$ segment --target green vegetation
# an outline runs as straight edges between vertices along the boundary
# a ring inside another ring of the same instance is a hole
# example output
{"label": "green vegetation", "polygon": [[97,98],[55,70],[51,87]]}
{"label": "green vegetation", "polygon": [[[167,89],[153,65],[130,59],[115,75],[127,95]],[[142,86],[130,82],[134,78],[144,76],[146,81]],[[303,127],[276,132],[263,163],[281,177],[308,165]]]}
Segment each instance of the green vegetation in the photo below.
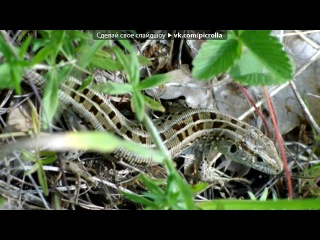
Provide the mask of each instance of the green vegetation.
{"label": "green vegetation", "polygon": [[[1,58],[0,73],[0,88],[14,88],[17,93],[21,93],[20,85],[25,68],[43,69],[47,80],[43,96],[43,126],[48,127],[52,121],[58,108],[58,92],[59,84],[72,74],[78,76],[85,72],[88,76],[84,82],[83,88],[92,82],[94,70],[97,68],[113,72],[121,71],[125,74],[127,83],[119,84],[111,82],[97,85],[92,88],[110,94],[121,94],[130,93],[133,108],[137,120],[143,123],[154,139],[158,150],[147,149],[107,133],[94,132],[86,133],[66,133],[62,141],[66,148],[84,150],[97,150],[101,152],[111,152],[119,146],[142,156],[152,156],[166,168],[168,178],[160,181],[141,174],[140,180],[147,190],[141,195],[126,192],[122,192],[124,197],[142,205],[146,209],[320,209],[319,200],[266,200],[267,192],[259,200],[255,200],[251,193],[251,200],[232,200],[194,201],[194,196],[207,188],[208,184],[202,183],[191,187],[176,169],[150,118],[145,113],[145,106],[158,111],[164,111],[162,105],[141,93],[145,89],[159,86],[169,80],[166,74],[153,75],[141,81],[139,66],[152,63],[146,57],[138,56],[130,42],[126,40],[119,40],[118,45],[112,44],[108,41],[93,41],[89,33],[78,31],[37,31],[38,38],[24,30],[19,37],[21,41],[19,46],[14,44],[6,38],[4,31],[0,37],[0,54]],[[271,31],[240,31],[230,31],[228,40],[212,40],[205,42],[193,62],[194,67],[192,72],[194,77],[200,79],[209,79],[222,73],[229,72],[233,79],[243,84],[254,85],[261,85],[280,84],[291,79],[294,71],[293,65],[276,37],[270,35]],[[44,194],[48,195],[49,191],[43,166],[50,164],[57,159],[49,152],[42,152],[40,158],[24,152],[24,160],[35,164],[25,174],[36,172]],[[35,124],[34,132],[40,132],[39,124]]]}
{"label": "green vegetation", "polygon": [[281,44],[276,37],[270,35],[270,30],[237,30],[230,31],[227,41],[215,40],[207,41],[201,48],[193,63],[193,77],[200,79],[209,79],[222,73],[228,71],[233,79],[245,85],[265,85],[280,84],[291,79],[293,75],[294,69],[292,62],[283,49]]}

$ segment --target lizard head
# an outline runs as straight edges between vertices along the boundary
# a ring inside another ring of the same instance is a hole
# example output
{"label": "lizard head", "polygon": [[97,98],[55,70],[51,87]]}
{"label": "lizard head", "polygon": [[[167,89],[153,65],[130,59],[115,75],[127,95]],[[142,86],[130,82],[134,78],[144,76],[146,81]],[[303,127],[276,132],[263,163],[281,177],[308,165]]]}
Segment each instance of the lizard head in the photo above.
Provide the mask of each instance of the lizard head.
{"label": "lizard head", "polygon": [[243,138],[237,143],[236,143],[230,139],[225,139],[217,141],[216,145],[219,151],[231,160],[245,165],[265,173],[269,174],[276,175],[281,173],[283,169],[283,164],[278,154],[275,146],[272,141],[268,138],[264,136],[260,136],[259,139],[253,139]]}

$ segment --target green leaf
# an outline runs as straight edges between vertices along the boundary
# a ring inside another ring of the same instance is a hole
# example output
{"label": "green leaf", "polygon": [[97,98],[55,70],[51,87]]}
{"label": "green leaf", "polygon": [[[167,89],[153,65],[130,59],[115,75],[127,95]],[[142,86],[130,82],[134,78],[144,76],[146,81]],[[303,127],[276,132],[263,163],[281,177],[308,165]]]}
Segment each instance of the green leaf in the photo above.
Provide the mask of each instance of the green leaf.
{"label": "green leaf", "polygon": [[89,65],[97,52],[102,46],[106,44],[106,41],[104,40],[102,41],[95,41],[91,46],[86,48],[85,51],[82,52],[82,55],[78,63],[80,67],[85,68]]}
{"label": "green leaf", "polygon": [[50,45],[52,47],[52,51],[53,55],[51,56],[55,59],[54,60],[56,59],[59,52],[62,48],[66,34],[66,31],[64,30],[55,30],[51,32]]}
{"label": "green leaf", "polygon": [[42,160],[41,161],[42,164],[44,165],[48,165],[54,163],[57,159],[57,157],[55,156],[51,157],[48,157]]}
{"label": "green leaf", "polygon": [[140,177],[140,179],[144,185],[148,188],[148,190],[155,194],[160,195],[164,195],[164,191],[158,186],[154,180],[149,178],[143,174],[141,174]]}
{"label": "green leaf", "polygon": [[252,52],[248,51],[249,52],[245,52],[237,62],[235,66],[230,70],[230,74],[234,81],[240,82],[241,84],[246,85],[268,85],[277,84],[278,82],[269,72],[263,65],[260,61],[257,61],[255,56]]}
{"label": "green leaf", "polygon": [[81,91],[82,91],[90,85],[93,81],[94,77],[93,75],[90,75],[84,79],[81,86],[80,86],[78,90]]}
{"label": "green leaf", "polygon": [[32,60],[32,64],[35,64],[33,65],[40,63],[45,60],[48,56],[48,55],[52,53],[52,49],[51,46],[48,46],[44,47],[40,50],[38,52],[33,58]]}
{"label": "green leaf", "polygon": [[38,51],[39,49],[48,45],[49,43],[48,39],[47,38],[45,39],[33,39],[32,42],[31,47],[32,47],[31,51],[34,52]]}
{"label": "green leaf", "polygon": [[149,97],[144,95],[143,96],[145,103],[145,105],[155,111],[165,112],[165,109],[159,102],[155,101]]}
{"label": "green leaf", "polygon": [[71,65],[67,65],[59,69],[58,80],[59,83],[63,82],[65,79],[69,77],[73,69],[73,66]]}
{"label": "green leaf", "polygon": [[269,200],[265,201],[249,200],[220,200],[202,201],[195,204],[203,210],[272,210],[270,209],[277,210],[307,210],[311,209],[316,210],[320,210],[320,199],[306,199],[300,200]]}
{"label": "green leaf", "polygon": [[139,63],[138,58],[135,52],[133,47],[131,45],[128,40],[119,40],[120,44],[128,50],[130,54],[127,57],[126,66],[123,65],[125,70],[127,74],[128,80],[133,86],[137,86],[139,82]]}
{"label": "green leaf", "polygon": [[192,71],[192,77],[199,79],[204,79],[206,80],[211,78],[226,71],[233,66],[235,62],[240,56],[242,49],[241,43],[230,34],[227,40],[209,40],[203,44],[193,62],[194,67]]}
{"label": "green leaf", "polygon": [[129,63],[127,56],[118,48],[114,48],[114,51],[116,55],[118,61],[121,65],[124,70],[127,74],[128,75],[130,70]]}
{"label": "green leaf", "polygon": [[168,209],[167,196],[166,197],[165,193],[161,194],[157,194],[152,192],[144,192],[143,195],[145,198],[149,199],[154,202],[157,207],[156,209]]}
{"label": "green leaf", "polygon": [[196,209],[196,207],[193,200],[193,195],[190,186],[185,182],[183,180],[180,175],[176,172],[172,172],[172,173],[168,175],[168,182],[166,190],[167,200],[168,198],[168,204],[170,207],[170,209],[184,209],[189,210]]}
{"label": "green leaf", "polygon": [[[190,209],[188,210],[196,209],[196,206],[193,200],[193,195],[191,189],[191,188],[179,174],[173,164],[171,160],[166,159],[165,162],[165,166],[167,167],[168,173],[168,184],[169,186],[167,187],[168,191],[175,191],[176,187],[179,191],[181,202],[182,202],[184,206],[182,207],[185,209]],[[170,178],[172,178],[171,182]]]}
{"label": "green leaf", "polygon": [[270,85],[270,81],[271,82],[275,83],[274,77],[269,74],[259,73],[252,73],[247,75],[237,76],[235,77],[231,75],[236,82],[239,82],[244,85]]}
{"label": "green leaf", "polygon": [[152,61],[150,59],[140,55],[139,54],[138,59],[139,63],[142,65],[146,66],[150,66],[152,63]]}
{"label": "green leaf", "polygon": [[93,60],[90,62],[91,65],[104,70],[113,71],[118,71],[123,70],[123,68],[121,64],[117,61],[113,59],[110,57],[95,56],[91,59]]}
{"label": "green leaf", "polygon": [[241,35],[241,39],[247,48],[253,53],[257,60],[261,62],[265,68],[267,68],[270,74],[276,79],[278,84],[282,83],[292,78],[294,70],[293,64],[284,50],[282,45],[276,37],[270,35],[271,31],[269,30],[246,30]]}
{"label": "green leaf", "polygon": [[160,74],[158,75],[154,75],[142,81],[138,84],[137,89],[142,90],[150,88],[157,86],[158,86],[167,82],[171,80],[171,76],[164,74]]}
{"label": "green leaf", "polygon": [[133,93],[132,98],[132,102],[134,109],[135,115],[138,121],[142,122],[145,113],[144,110],[144,98],[141,92],[137,91]]}
{"label": "green leaf", "polygon": [[2,207],[5,202],[5,199],[1,197],[0,198],[0,207]]}
{"label": "green leaf", "polygon": [[44,91],[43,102],[43,111],[44,109],[43,116],[43,120],[45,124],[44,128],[47,128],[48,124],[51,123],[54,116],[58,107],[59,102],[58,99],[58,86],[59,84],[55,75],[56,74],[50,74],[51,78],[46,82],[46,86]]}
{"label": "green leaf", "polygon": [[40,134],[41,130],[41,125],[39,116],[37,112],[37,110],[33,105],[31,108],[31,115],[32,129],[35,135],[36,135]]}
{"label": "green leaf", "polygon": [[19,42],[21,42],[24,36],[28,34],[29,34],[30,30],[22,30],[18,36],[18,38],[17,38]]}
{"label": "green leaf", "polygon": [[31,41],[31,37],[29,36],[28,35],[21,45],[19,52],[19,58],[23,59],[27,51]]}
{"label": "green leaf", "polygon": [[42,163],[46,162],[51,163],[52,163],[52,159],[51,158],[49,162],[48,160],[49,158],[45,160],[40,160],[33,155],[27,152],[26,152],[23,153],[25,159],[26,158],[32,161],[33,162],[35,162],[29,170],[25,172],[25,175],[29,175],[35,173],[33,172],[37,172],[37,174],[40,186],[41,186],[43,191],[46,196],[48,196],[49,191],[48,190],[47,180],[44,169],[43,168]]}
{"label": "green leaf", "polygon": [[[7,44],[5,40],[1,34],[0,36],[0,52],[2,52],[4,56],[7,60],[9,62],[11,62],[15,60],[15,55],[17,52],[16,48],[15,47],[11,47],[14,49],[11,49]],[[15,52],[12,52],[13,51]]]}
{"label": "green leaf", "polygon": [[[87,56],[89,55],[91,45],[95,45],[95,41],[90,41],[91,37],[92,36],[88,33],[80,31],[72,30],[68,30],[64,39],[63,39],[61,52],[63,53],[63,54],[69,61],[76,58],[81,59],[77,62],[79,63],[82,59],[80,58],[84,55],[88,54]],[[84,64],[82,61],[81,66]],[[75,45],[76,42],[76,47]]]}
{"label": "green leaf", "polygon": [[60,197],[59,193],[57,193],[53,192],[52,195],[52,208],[55,210],[60,210],[62,209],[61,202],[61,195]]}
{"label": "green leaf", "polygon": [[40,186],[42,187],[43,192],[45,196],[48,196],[49,192],[47,182],[47,180],[44,169],[43,168],[41,162],[37,162],[37,163],[39,166],[37,170],[37,174]]}
{"label": "green leaf", "polygon": [[128,40],[124,39],[120,40],[119,39],[120,44],[124,47],[125,47],[125,49],[131,53],[135,53],[134,49]]}
{"label": "green leaf", "polygon": [[128,82],[134,86],[136,86],[139,82],[139,64],[138,59],[135,53],[130,53],[129,55],[125,55],[120,49],[116,48],[115,47],[114,51],[116,55],[118,60],[122,66],[124,70],[127,75]]}
{"label": "green leaf", "polygon": [[62,30],[54,30],[52,31],[51,32],[51,37],[50,39],[53,45],[57,45],[57,46],[62,44],[64,39],[66,35],[66,32],[68,31]]}
{"label": "green leaf", "polygon": [[45,39],[46,40],[51,38],[51,35],[54,30],[39,30],[38,32],[40,33],[44,40]]}
{"label": "green leaf", "polygon": [[23,73],[23,69],[21,68],[20,64],[24,64],[22,60],[18,59],[18,53],[17,48],[16,48],[12,46],[10,47],[5,41],[1,35],[0,37],[0,52],[2,52],[7,61],[7,62],[4,67],[1,67],[0,72],[0,79],[2,83],[0,83],[0,85],[5,87],[7,86],[14,87],[16,92],[21,95],[20,81],[21,83]]}
{"label": "green leaf", "polygon": [[198,194],[204,191],[209,185],[209,183],[205,182],[200,182],[194,185],[191,185],[191,190],[193,193],[194,194]]}
{"label": "green leaf", "polygon": [[41,164],[44,165],[48,165],[54,163],[57,159],[57,157],[55,153],[50,151],[43,151],[40,153],[40,157],[44,159],[41,159]]}
{"label": "green leaf", "polygon": [[109,153],[114,151],[120,148],[143,158],[151,158],[155,161],[162,164],[164,160],[165,156],[163,153],[158,150],[144,147],[140,144],[129,141],[126,141],[118,137],[106,132],[69,132],[64,134],[52,134],[51,136],[47,136],[39,137],[34,139],[22,140],[19,143],[10,145],[7,148],[0,152],[0,156],[2,156],[16,148],[31,148],[29,147],[46,148],[55,151],[83,150],[90,151],[96,151],[104,153]]}
{"label": "green leaf", "polygon": [[44,111],[43,114],[44,128],[47,128],[48,124],[52,122],[54,116],[58,108],[59,103],[58,92],[58,88],[59,84],[69,76],[72,70],[72,66],[68,65],[58,70],[55,69],[51,70],[48,75],[48,81],[46,81],[46,86],[44,91],[43,102],[43,107]]}
{"label": "green leaf", "polygon": [[257,200],[257,199],[254,194],[250,191],[248,191],[248,193],[250,200]]}
{"label": "green leaf", "polygon": [[241,33],[241,30],[234,30],[230,32],[236,37],[239,37]]}
{"label": "green leaf", "polygon": [[19,66],[17,62],[13,62],[15,63],[11,63],[11,77],[15,90],[18,94],[21,94],[20,82],[21,82],[23,75],[23,70],[21,66]]}
{"label": "green leaf", "polygon": [[109,94],[114,94],[112,95],[119,94],[124,94],[130,92],[134,91],[133,90],[132,86],[130,84],[118,83],[111,82],[107,82],[105,83],[97,84],[91,87],[95,90],[97,91]]}
{"label": "green leaf", "polygon": [[32,167],[23,174],[28,175],[32,174],[38,170],[39,166],[40,165],[36,162],[31,166]]}
{"label": "green leaf", "polygon": [[2,63],[0,66],[0,88],[6,89],[4,88],[10,88],[14,87],[14,84],[11,78],[10,69],[10,67],[8,63]]}
{"label": "green leaf", "polygon": [[185,205],[185,209],[192,210],[198,209],[197,208],[193,200],[193,195],[191,189],[187,183],[183,181],[183,180],[180,175],[178,180],[177,178],[176,180],[178,185],[180,189],[180,192],[183,204]]}
{"label": "green leaf", "polygon": [[154,202],[147,199],[138,195],[133,194],[122,191],[121,190],[121,194],[126,198],[136,203],[139,203],[143,205],[143,206],[147,206],[152,208],[155,209],[157,208],[157,206]]}
{"label": "green leaf", "polygon": [[269,190],[267,187],[265,187],[263,192],[259,200],[262,201],[266,201],[268,196]]}
{"label": "green leaf", "polygon": [[242,54],[240,58],[234,66],[230,71],[230,74],[235,77],[249,74],[254,73],[262,73],[264,72],[264,68],[263,64],[256,60],[256,58],[252,52],[247,51]]}
{"label": "green leaf", "polygon": [[304,176],[309,177],[315,178],[316,179],[319,174],[320,176],[320,163],[316,164],[315,164],[309,168],[304,171]]}
{"label": "green leaf", "polygon": [[28,162],[37,162],[38,160],[37,156],[36,158],[34,154],[27,151],[22,151],[22,157],[23,161]]}
{"label": "green leaf", "polygon": [[135,53],[131,53],[131,58],[130,71],[128,75],[128,82],[130,82],[133,86],[137,86],[139,84],[140,76],[139,67],[139,63],[137,57]]}

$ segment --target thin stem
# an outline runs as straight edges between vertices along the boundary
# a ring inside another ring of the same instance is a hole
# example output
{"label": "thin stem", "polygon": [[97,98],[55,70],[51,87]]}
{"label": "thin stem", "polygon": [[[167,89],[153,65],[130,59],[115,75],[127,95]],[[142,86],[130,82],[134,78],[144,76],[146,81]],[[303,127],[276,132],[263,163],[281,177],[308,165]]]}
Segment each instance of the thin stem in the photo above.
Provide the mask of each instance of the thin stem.
{"label": "thin stem", "polygon": [[270,98],[267,92],[265,87],[262,87],[270,113],[271,118],[274,128],[275,128],[276,140],[278,143],[280,148],[281,156],[283,162],[286,178],[288,186],[288,189],[289,199],[292,199],[293,197],[292,187],[291,176],[289,169],[287,160],[284,148],[283,140],[280,133],[279,129],[278,124],[273,106]]}

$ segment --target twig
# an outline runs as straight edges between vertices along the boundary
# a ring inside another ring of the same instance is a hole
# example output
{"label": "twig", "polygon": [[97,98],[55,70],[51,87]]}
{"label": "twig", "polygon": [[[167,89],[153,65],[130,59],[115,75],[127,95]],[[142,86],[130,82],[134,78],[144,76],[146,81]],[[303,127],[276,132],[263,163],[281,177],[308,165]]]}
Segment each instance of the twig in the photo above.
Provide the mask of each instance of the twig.
{"label": "twig", "polygon": [[271,135],[269,127],[264,116],[260,110],[255,104],[253,100],[248,93],[244,87],[239,83],[238,82],[238,86],[249,101],[251,104],[255,109],[257,113],[260,117],[262,121],[264,126],[265,126],[266,132],[268,137],[271,138]]}
{"label": "twig", "polygon": [[310,124],[316,131],[319,136],[320,134],[320,129],[318,125],[311,114],[309,110],[305,104],[300,94],[297,90],[295,83],[292,81],[289,82],[289,83],[292,90],[298,101],[306,116]]}
{"label": "twig", "polygon": [[267,104],[269,109],[272,122],[275,129],[276,139],[278,143],[280,148],[281,156],[284,166],[285,173],[288,186],[289,199],[292,199],[293,197],[292,186],[291,179],[291,175],[289,171],[288,164],[285,152],[283,141],[281,134],[279,130],[278,124],[273,106],[270,98],[265,87],[262,87],[265,96],[266,102]]}

